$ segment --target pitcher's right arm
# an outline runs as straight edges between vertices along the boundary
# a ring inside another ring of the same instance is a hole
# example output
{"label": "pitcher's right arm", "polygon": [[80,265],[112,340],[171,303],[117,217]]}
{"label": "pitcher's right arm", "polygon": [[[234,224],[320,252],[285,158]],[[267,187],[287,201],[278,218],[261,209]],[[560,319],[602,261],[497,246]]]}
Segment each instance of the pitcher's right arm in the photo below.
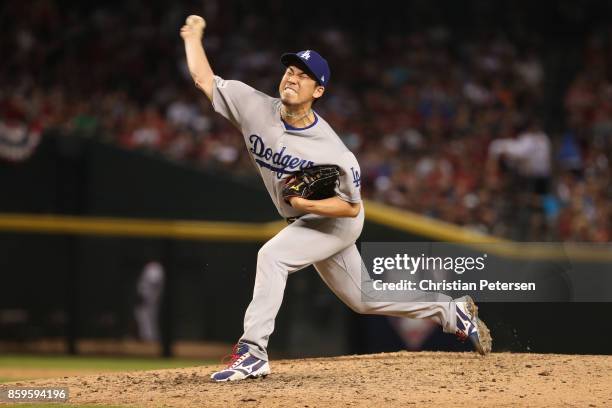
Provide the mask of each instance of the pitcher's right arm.
{"label": "pitcher's right arm", "polygon": [[213,101],[213,88],[214,74],[205,53],[202,42],[203,32],[206,26],[206,22],[201,16],[191,15],[186,20],[185,24],[181,29],[180,34],[184,41],[188,68],[196,86],[205,93],[209,100]]}

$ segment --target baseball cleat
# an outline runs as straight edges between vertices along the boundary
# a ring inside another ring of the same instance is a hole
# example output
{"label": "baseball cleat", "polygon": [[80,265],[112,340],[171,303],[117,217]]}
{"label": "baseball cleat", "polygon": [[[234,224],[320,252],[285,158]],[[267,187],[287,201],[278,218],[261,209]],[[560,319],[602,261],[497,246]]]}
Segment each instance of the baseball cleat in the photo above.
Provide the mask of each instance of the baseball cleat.
{"label": "baseball cleat", "polygon": [[235,381],[250,378],[264,377],[270,374],[270,368],[268,362],[254,356],[250,353],[248,345],[244,344],[237,344],[233,350],[230,361],[226,368],[211,375],[211,379],[216,382]]}
{"label": "baseball cleat", "polygon": [[465,296],[463,301],[456,301],[456,305],[457,327],[456,334],[461,341],[470,340],[477,352],[481,355],[485,355],[491,352],[492,344],[492,339],[489,330],[483,321],[478,318],[478,308],[470,296]]}

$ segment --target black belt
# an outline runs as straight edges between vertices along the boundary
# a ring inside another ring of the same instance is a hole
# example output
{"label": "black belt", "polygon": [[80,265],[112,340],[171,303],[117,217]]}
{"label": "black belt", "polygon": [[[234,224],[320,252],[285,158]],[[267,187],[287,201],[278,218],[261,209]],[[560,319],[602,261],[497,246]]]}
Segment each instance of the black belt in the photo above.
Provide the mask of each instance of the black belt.
{"label": "black belt", "polygon": [[301,214],[300,216],[290,217],[285,219],[287,223],[287,224],[291,224],[301,217]]}

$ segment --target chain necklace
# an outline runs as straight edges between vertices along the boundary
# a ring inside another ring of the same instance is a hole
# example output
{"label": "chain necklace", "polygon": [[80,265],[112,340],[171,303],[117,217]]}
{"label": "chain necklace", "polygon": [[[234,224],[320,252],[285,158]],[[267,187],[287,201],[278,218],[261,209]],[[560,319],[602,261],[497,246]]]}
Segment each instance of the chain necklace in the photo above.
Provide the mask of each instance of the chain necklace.
{"label": "chain necklace", "polygon": [[[296,117],[298,115],[291,113],[290,113],[285,109],[281,108],[281,117],[283,117],[283,112],[285,117],[286,118],[290,118],[292,119]],[[294,123],[298,123],[302,120],[307,117],[312,113],[314,112],[310,108],[308,112],[297,119],[294,119]]]}

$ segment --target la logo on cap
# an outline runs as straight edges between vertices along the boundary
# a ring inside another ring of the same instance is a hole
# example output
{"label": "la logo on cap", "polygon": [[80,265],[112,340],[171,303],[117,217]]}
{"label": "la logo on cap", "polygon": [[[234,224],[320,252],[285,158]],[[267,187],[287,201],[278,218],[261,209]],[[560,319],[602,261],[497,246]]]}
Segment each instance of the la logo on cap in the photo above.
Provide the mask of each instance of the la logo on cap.
{"label": "la logo on cap", "polygon": [[301,58],[308,60],[310,57],[310,50],[309,50],[302,52],[300,55]]}

